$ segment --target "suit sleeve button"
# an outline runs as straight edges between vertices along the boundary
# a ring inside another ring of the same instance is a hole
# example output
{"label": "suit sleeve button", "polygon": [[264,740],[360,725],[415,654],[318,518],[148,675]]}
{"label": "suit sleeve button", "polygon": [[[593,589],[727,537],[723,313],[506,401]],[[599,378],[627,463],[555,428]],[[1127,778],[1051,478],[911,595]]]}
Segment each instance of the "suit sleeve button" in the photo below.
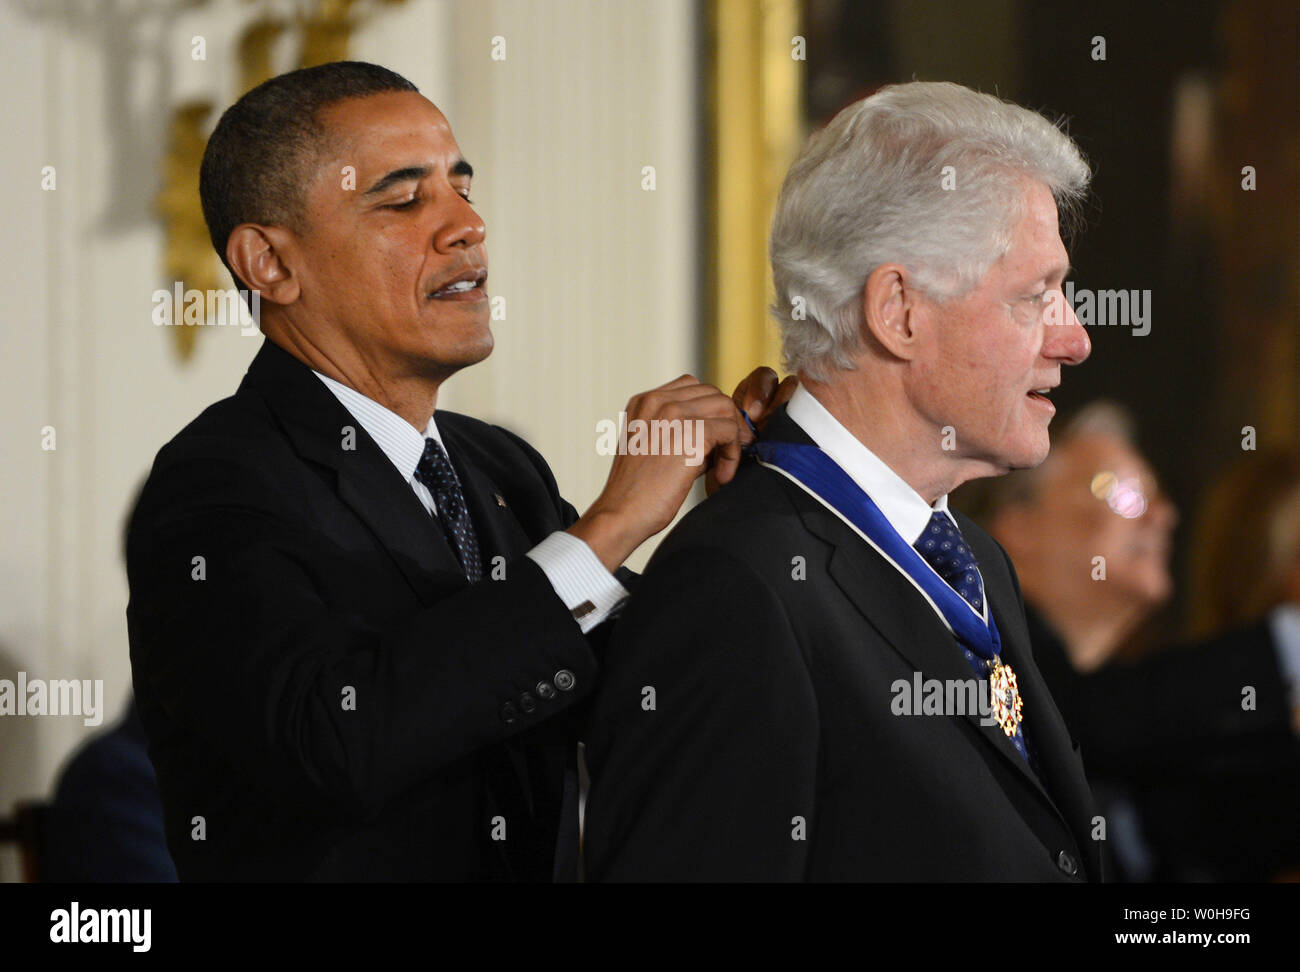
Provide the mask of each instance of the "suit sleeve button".
{"label": "suit sleeve button", "polygon": [[512,724],[518,719],[518,711],[512,702],[506,702],[501,708],[500,713],[502,720],[507,724]]}
{"label": "suit sleeve button", "polygon": [[555,687],[562,691],[566,692],[572,690],[576,682],[575,675],[570,671],[565,669],[556,672],[553,679]]}
{"label": "suit sleeve button", "polygon": [[1057,862],[1059,869],[1066,874],[1072,876],[1077,874],[1078,868],[1076,862],[1070,854],[1063,850],[1058,853]]}
{"label": "suit sleeve button", "polygon": [[523,692],[519,699],[519,708],[526,714],[530,714],[536,710],[536,701],[533,695],[527,692]]}
{"label": "suit sleeve button", "polygon": [[534,690],[537,696],[544,700],[549,700],[555,697],[556,693],[555,687],[549,682],[542,680],[536,685]]}

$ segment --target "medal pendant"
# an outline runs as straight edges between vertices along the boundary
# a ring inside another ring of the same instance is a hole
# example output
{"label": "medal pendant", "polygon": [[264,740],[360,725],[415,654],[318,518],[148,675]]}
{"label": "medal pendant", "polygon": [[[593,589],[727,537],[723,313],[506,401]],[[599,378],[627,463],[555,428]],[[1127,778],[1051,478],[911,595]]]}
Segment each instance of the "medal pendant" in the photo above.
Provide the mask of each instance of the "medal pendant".
{"label": "medal pendant", "polygon": [[1016,676],[1011,667],[1002,663],[998,656],[988,663],[990,669],[989,686],[992,714],[1007,737],[1015,737],[1022,720],[1023,703],[1019,693]]}

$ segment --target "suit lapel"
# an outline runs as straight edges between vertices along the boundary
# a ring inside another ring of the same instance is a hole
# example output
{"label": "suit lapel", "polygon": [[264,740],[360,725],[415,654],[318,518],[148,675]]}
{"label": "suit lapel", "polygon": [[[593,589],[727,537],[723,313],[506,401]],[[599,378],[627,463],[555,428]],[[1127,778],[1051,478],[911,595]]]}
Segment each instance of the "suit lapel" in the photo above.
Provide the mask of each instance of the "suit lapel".
{"label": "suit lapel", "polygon": [[[484,469],[489,463],[480,443],[476,443],[460,424],[460,416],[443,412],[438,421],[438,429],[461,484],[465,499],[478,539],[485,578],[493,578],[493,558],[499,556],[509,560],[534,546],[505,500],[505,491]],[[532,822],[546,816],[542,805],[547,796],[546,775],[546,752],[539,749],[525,737],[513,736],[502,741],[483,758],[495,769],[490,773],[489,796],[509,819]],[[543,873],[548,880],[555,862],[538,863],[530,858],[515,859],[507,841],[493,842],[503,861],[516,875],[537,877]],[[550,838],[537,833],[533,841],[524,841],[522,847]]]}
{"label": "suit lapel", "polygon": [[[392,463],[364,429],[307,366],[267,339],[241,384],[257,391],[276,415],[292,445],[303,458],[335,471],[338,495],[373,532],[424,606],[430,606],[463,576],[457,559],[440,530]],[[351,449],[344,448],[345,427],[355,430]]]}
{"label": "suit lapel", "polygon": [[447,446],[449,456],[461,481],[466,501],[479,541],[485,575],[491,576],[493,556],[502,556],[508,560],[534,546],[505,500],[505,491],[475,460],[477,449],[456,420],[458,416],[447,413],[439,422],[438,428]]}
{"label": "suit lapel", "polygon": [[[267,339],[251,365],[240,390],[247,386],[265,399],[297,452],[305,459],[335,471],[338,497],[371,529],[426,608],[468,581],[440,526],[430,516],[396,468],[361,425],[307,366]],[[511,557],[533,546],[504,499],[505,493],[474,459],[483,457],[479,445],[466,435],[453,414],[444,412],[438,428],[461,483],[479,541],[486,576],[490,576],[492,556]],[[532,814],[533,798],[523,740],[516,736],[481,753],[487,798],[512,818],[525,819]],[[493,842],[494,850],[512,871],[517,865],[504,842]],[[355,429],[354,450],[343,449],[344,427]]]}
{"label": "suit lapel", "polygon": [[[833,580],[866,621],[924,678],[968,680],[974,675],[953,636],[916,588],[848,525],[818,501],[809,499],[815,506],[800,503],[799,512],[806,528],[832,548],[827,569]],[[996,722],[985,726],[978,712],[967,712],[964,717],[981,739],[994,748],[1012,769],[1059,815],[1059,810],[1041,782]],[[814,445],[800,427],[783,412],[773,417],[764,433],[764,438]],[[1001,634],[1006,612],[999,605],[1015,602],[1014,594],[998,585],[986,592]],[[1015,665],[1019,654],[1014,652],[1008,659],[1020,680],[1022,668],[1028,675],[1033,666]],[[1042,697],[1045,693],[1020,683],[1027,697]]]}

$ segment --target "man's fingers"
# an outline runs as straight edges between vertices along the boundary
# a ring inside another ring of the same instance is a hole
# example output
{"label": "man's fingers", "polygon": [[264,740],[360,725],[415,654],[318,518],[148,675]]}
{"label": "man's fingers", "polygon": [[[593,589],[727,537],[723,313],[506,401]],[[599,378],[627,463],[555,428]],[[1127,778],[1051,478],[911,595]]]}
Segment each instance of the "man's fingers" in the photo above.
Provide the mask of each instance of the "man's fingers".
{"label": "man's fingers", "polygon": [[780,382],[771,400],[767,405],[761,418],[755,423],[761,431],[764,426],[779,406],[788,402],[798,387],[798,380],[796,375],[790,375]]}
{"label": "man's fingers", "polygon": [[[733,417],[729,416],[725,419],[713,418],[701,420],[708,451],[719,455],[734,455],[739,460],[743,444],[741,438],[740,429]],[[734,416],[734,406],[731,407]]]}
{"label": "man's fingers", "polygon": [[725,484],[734,477],[742,458],[742,444],[739,430],[734,424],[729,427],[709,429],[713,435],[712,466],[715,478],[719,484]]}
{"label": "man's fingers", "polygon": [[690,420],[698,418],[718,418],[737,415],[736,408],[732,401],[711,385],[695,385],[682,387],[671,391],[654,390],[643,395],[637,409],[628,411],[629,417],[645,420],[663,419]]}
{"label": "man's fingers", "polygon": [[773,369],[760,365],[739,383],[732,396],[736,406],[750,414],[751,419],[766,411],[766,404],[778,387],[778,375]]}
{"label": "man's fingers", "polygon": [[781,381],[774,396],[771,407],[774,408],[789,401],[798,386],[798,379],[796,375],[790,375]]}
{"label": "man's fingers", "polygon": [[684,374],[673,380],[660,386],[656,390],[669,390],[687,385],[700,384],[699,379],[689,373]]}

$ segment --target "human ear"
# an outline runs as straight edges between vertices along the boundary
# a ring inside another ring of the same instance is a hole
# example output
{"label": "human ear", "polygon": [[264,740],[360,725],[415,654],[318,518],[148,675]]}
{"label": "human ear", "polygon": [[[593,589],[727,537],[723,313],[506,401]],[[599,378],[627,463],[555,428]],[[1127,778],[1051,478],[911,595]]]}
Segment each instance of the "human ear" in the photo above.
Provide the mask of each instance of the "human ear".
{"label": "human ear", "polygon": [[250,289],[260,292],[261,298],[282,305],[292,304],[300,295],[300,281],[292,269],[296,250],[291,232],[282,227],[243,223],[233,229],[226,244],[226,259],[237,279]]}
{"label": "human ear", "polygon": [[864,327],[876,341],[895,357],[909,361],[916,353],[914,286],[906,269],[899,264],[887,263],[876,267],[868,277],[863,289],[862,300]]}

